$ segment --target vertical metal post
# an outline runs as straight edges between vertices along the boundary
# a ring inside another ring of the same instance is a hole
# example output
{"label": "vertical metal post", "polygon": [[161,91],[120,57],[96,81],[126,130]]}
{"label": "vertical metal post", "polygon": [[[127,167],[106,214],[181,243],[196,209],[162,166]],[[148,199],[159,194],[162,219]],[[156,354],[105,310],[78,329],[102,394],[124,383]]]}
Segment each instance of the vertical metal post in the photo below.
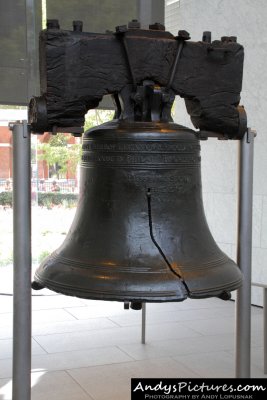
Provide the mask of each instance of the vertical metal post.
{"label": "vertical metal post", "polygon": [[252,204],[253,182],[253,153],[254,133],[249,127],[247,132],[244,136],[239,145],[239,177],[238,220],[238,234],[237,257],[237,262],[243,274],[243,286],[237,291],[236,310],[236,378],[250,378],[251,342],[251,265],[252,243]]}
{"label": "vertical metal post", "polygon": [[138,14],[138,18],[141,24],[142,28],[148,28],[149,24],[152,24],[158,22],[158,23],[162,23],[164,26],[165,20],[165,1],[163,0],[140,0],[137,2]]}
{"label": "vertical metal post", "polygon": [[12,400],[30,400],[31,396],[31,207],[31,200],[30,137],[30,133],[26,120],[21,123],[15,123],[11,128],[13,132],[13,237],[14,267],[13,290],[13,375]]}
{"label": "vertical metal post", "polygon": [[142,303],[142,324],[141,339],[141,343],[144,344],[146,343],[146,303]]}
{"label": "vertical metal post", "polygon": [[267,374],[267,287],[264,287],[263,292],[264,290],[264,306],[263,310],[264,314],[264,374]]}
{"label": "vertical metal post", "polygon": [[39,79],[38,56],[38,37],[36,26],[39,27],[38,32],[41,28],[41,5],[35,0],[26,0],[26,32],[27,54],[27,94],[28,100],[35,95],[39,95]]}

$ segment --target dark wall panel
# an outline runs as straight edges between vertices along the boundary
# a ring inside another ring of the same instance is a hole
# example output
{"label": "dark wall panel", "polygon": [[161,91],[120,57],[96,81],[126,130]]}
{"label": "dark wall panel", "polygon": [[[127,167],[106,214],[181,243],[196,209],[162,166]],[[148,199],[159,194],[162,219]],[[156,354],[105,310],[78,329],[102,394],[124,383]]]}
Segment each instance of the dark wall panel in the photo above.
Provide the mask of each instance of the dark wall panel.
{"label": "dark wall panel", "polygon": [[137,18],[137,1],[131,0],[62,0],[58,1],[54,0],[47,0],[47,19],[58,19],[61,28],[69,30],[72,29],[72,20],[82,20],[84,24],[84,31],[101,33],[107,30],[114,30],[115,26],[127,24],[131,20]]}
{"label": "dark wall panel", "polygon": [[[41,28],[41,0],[0,0],[0,104],[14,104],[23,105],[28,103],[28,99],[34,94],[32,88],[29,93],[28,87],[36,87],[37,82],[38,70],[37,33]],[[30,54],[31,62],[29,60],[28,54]]]}
{"label": "dark wall panel", "polygon": [[[38,75],[38,36],[41,29],[41,0],[0,0],[0,104],[10,104],[27,105],[30,98],[34,95],[38,95],[39,82]],[[145,25],[155,19],[159,20],[164,0],[47,0],[47,18],[59,20],[62,29],[72,30],[72,20],[82,20],[84,24],[84,31],[93,32],[104,32],[108,30],[114,30],[117,25],[123,25],[136,18],[142,20]]]}

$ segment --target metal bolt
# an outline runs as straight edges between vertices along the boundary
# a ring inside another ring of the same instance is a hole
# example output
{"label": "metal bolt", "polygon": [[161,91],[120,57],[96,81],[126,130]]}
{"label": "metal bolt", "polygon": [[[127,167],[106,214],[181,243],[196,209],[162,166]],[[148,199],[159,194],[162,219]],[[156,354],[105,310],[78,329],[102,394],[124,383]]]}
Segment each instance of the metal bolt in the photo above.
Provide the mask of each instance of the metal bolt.
{"label": "metal bolt", "polygon": [[211,43],[211,32],[209,31],[205,31],[203,32],[202,41],[207,43]]}
{"label": "metal bolt", "polygon": [[75,20],[74,22],[73,20],[73,31],[80,32],[82,32],[83,28],[83,22],[79,20]]}
{"label": "metal bolt", "polygon": [[9,122],[8,126],[9,128],[9,130],[13,131],[15,123],[16,122]]}
{"label": "metal bolt", "polygon": [[128,23],[128,28],[131,29],[140,29],[141,25],[139,21],[136,19],[134,19]]}
{"label": "metal bolt", "polygon": [[47,29],[60,29],[59,21],[56,19],[48,19],[47,22]]}
{"label": "metal bolt", "polygon": [[116,33],[119,34],[125,33],[127,30],[127,26],[125,25],[122,25],[118,26],[114,29],[116,29]]}
{"label": "metal bolt", "polygon": [[229,39],[229,41],[236,43],[237,41],[237,37],[235,36],[230,36]]}
{"label": "metal bolt", "polygon": [[221,299],[226,301],[231,299],[231,293],[226,291],[223,291],[218,297]]}
{"label": "metal bolt", "polygon": [[178,33],[178,38],[184,40],[188,40],[190,39],[190,35],[187,31],[183,30],[179,30]]}
{"label": "metal bolt", "polygon": [[154,30],[165,31],[165,26],[163,24],[156,22],[156,23],[149,25],[149,29]]}

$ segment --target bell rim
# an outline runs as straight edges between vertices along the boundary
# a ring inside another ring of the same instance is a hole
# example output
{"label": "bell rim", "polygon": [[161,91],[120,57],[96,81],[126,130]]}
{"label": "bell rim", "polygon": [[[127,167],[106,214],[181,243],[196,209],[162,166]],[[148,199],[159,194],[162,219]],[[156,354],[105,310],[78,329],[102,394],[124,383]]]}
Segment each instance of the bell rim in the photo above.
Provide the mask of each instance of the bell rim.
{"label": "bell rim", "polygon": [[[148,294],[139,296],[136,292],[130,296],[129,292],[124,294],[122,291],[117,295],[113,292],[106,293],[98,291],[93,292],[91,291],[85,291],[75,287],[71,286],[56,284],[53,282],[51,283],[47,280],[38,279],[38,276],[35,275],[32,285],[36,284],[36,283],[43,287],[58,293],[69,296],[91,300],[109,301],[128,302],[145,302],[150,303],[173,302],[180,302],[185,300],[189,297],[185,290],[184,292],[184,296],[181,296],[181,294],[173,294],[169,291],[155,293],[156,292],[151,293],[151,297]],[[165,298],[163,295],[164,292]]]}

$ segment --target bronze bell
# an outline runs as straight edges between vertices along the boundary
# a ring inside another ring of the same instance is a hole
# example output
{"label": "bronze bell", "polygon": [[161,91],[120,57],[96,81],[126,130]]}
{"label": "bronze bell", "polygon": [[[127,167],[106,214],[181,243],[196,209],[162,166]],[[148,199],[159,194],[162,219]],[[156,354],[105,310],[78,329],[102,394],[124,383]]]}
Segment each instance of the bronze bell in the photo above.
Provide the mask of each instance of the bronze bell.
{"label": "bronze bell", "polygon": [[200,145],[196,132],[171,122],[134,122],[114,120],[86,132],[83,139],[80,194],[76,215],[66,239],[59,249],[45,259],[36,272],[33,287],[46,287],[60,293],[84,298],[128,302],[149,302],[182,301],[188,298],[203,298],[214,296],[229,298],[229,292],[238,288],[242,280],[241,272],[235,263],[219,249],[210,232],[205,217],[202,200],[200,165]]}

